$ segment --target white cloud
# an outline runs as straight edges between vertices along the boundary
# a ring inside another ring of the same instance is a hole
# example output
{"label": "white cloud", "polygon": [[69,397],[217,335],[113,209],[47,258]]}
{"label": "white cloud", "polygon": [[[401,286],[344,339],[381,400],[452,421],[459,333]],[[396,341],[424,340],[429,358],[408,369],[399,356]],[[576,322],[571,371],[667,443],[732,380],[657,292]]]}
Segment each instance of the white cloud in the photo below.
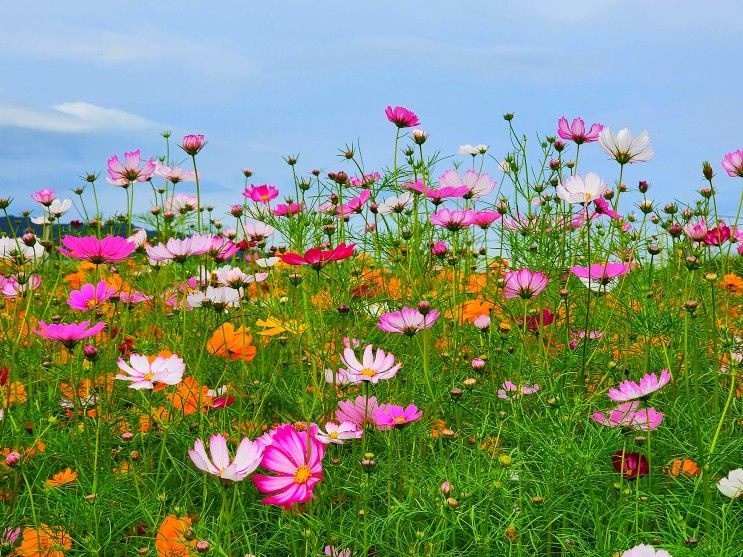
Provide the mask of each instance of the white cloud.
{"label": "white cloud", "polygon": [[108,108],[85,102],[64,102],[48,108],[27,107],[10,104],[0,104],[0,126],[13,127],[67,133],[81,133],[108,130],[146,130],[155,127],[156,123],[145,118],[116,108]]}

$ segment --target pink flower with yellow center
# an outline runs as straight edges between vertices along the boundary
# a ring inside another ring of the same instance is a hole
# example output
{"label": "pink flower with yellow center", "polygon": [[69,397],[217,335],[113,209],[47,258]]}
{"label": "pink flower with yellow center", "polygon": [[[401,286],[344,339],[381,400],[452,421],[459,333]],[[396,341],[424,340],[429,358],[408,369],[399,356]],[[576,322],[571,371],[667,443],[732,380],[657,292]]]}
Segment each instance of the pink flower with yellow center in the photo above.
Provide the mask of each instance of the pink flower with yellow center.
{"label": "pink flower with yellow center", "polygon": [[372,416],[376,424],[379,429],[387,429],[395,427],[400,427],[421,419],[422,413],[413,403],[404,408],[401,406],[388,404],[376,410]]}
{"label": "pink flower with yellow center", "polygon": [[257,203],[267,203],[279,196],[279,191],[276,187],[266,184],[257,186],[253,185],[243,191],[243,196]]}
{"label": "pink flower with yellow center", "polygon": [[126,187],[135,182],[144,182],[150,179],[154,174],[156,169],[156,165],[152,157],[146,161],[141,161],[140,149],[132,151],[124,153],[124,163],[122,164],[117,155],[112,155],[108,160],[108,167],[107,171],[108,175],[107,181],[112,184],[124,187]]}
{"label": "pink flower with yellow center", "polygon": [[68,349],[72,349],[79,341],[99,334],[107,325],[103,322],[99,322],[90,327],[90,321],[84,321],[80,323],[60,324],[48,324],[40,320],[38,324],[38,329],[33,330],[34,333],[45,338],[58,341],[65,345]]}
{"label": "pink flower with yellow center", "polygon": [[401,366],[400,363],[395,364],[395,356],[380,349],[375,352],[373,345],[367,345],[364,350],[363,356],[360,362],[355,353],[350,347],[345,349],[341,359],[346,368],[341,371],[347,382],[352,383],[359,383],[363,381],[368,381],[374,384],[378,383],[381,379],[390,379],[396,375]]}
{"label": "pink flower with yellow center", "polygon": [[153,357],[137,354],[132,354],[127,362],[120,358],[117,363],[119,370],[124,373],[116,374],[115,379],[127,381],[131,383],[129,387],[133,389],[153,389],[157,386],[174,385],[181,382],[185,368],[184,362],[176,353],[168,356],[160,355]]}
{"label": "pink flower with yellow center", "polygon": [[548,283],[548,278],[544,273],[537,271],[532,271],[527,268],[519,270],[506,272],[504,276],[505,282],[503,296],[507,299],[519,297],[523,299],[529,299],[541,293],[546,287]]}
{"label": "pink flower with yellow center", "polygon": [[114,288],[110,288],[105,280],[101,280],[95,285],[87,283],[83,285],[79,290],[73,290],[68,298],[67,303],[72,309],[83,311],[91,310],[99,307],[107,302],[116,292]]}

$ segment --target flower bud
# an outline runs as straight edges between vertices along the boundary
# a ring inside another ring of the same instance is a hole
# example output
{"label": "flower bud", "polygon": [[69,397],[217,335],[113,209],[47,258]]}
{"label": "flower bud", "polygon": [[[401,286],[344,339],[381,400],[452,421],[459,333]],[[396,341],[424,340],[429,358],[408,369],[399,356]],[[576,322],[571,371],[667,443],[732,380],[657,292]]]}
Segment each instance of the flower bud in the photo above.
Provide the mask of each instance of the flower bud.
{"label": "flower bud", "polygon": [[422,145],[427,141],[428,134],[422,130],[414,129],[412,133],[412,137],[414,142],[418,145]]}
{"label": "flower bud", "polygon": [[5,463],[8,467],[12,467],[17,464],[21,461],[21,454],[16,451],[12,451],[6,456]]}
{"label": "flower bud", "polygon": [[207,552],[210,548],[210,543],[206,540],[199,540],[196,545],[196,549],[199,553],[203,553]]}

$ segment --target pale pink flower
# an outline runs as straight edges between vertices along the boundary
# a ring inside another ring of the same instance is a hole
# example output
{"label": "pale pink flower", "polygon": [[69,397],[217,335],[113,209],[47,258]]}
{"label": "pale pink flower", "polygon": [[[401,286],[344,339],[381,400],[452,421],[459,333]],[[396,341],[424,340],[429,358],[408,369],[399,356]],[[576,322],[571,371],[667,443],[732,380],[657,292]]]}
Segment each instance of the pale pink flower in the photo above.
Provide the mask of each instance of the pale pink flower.
{"label": "pale pink flower", "polygon": [[165,199],[164,208],[167,211],[183,214],[196,210],[199,201],[195,195],[184,193],[180,193]]}
{"label": "pale pink flower", "polygon": [[124,187],[126,187],[135,182],[143,182],[149,180],[154,174],[156,167],[154,160],[151,158],[146,161],[141,161],[140,150],[138,150],[124,153],[124,163],[122,164],[117,155],[112,155],[108,160],[108,167],[107,171],[108,175],[107,181],[112,184]]}
{"label": "pale pink flower", "polygon": [[378,404],[376,397],[372,396],[367,399],[360,395],[354,400],[345,400],[337,402],[339,407],[336,411],[336,418],[340,423],[347,422],[355,424],[357,428],[362,429],[368,425],[375,425],[375,421],[372,417],[377,410],[386,406]]}
{"label": "pale pink flower", "polygon": [[413,336],[418,332],[432,327],[440,315],[437,310],[430,310],[427,314],[423,314],[416,308],[403,307],[400,311],[383,314],[379,317],[378,327],[386,332],[402,334],[409,336]]}
{"label": "pale pink flower", "polygon": [[619,402],[631,401],[637,399],[643,399],[662,388],[669,382],[671,377],[668,370],[663,369],[658,377],[655,373],[644,375],[640,381],[639,384],[633,381],[626,380],[621,382],[618,389],[614,388],[610,388],[607,394],[610,399]]}
{"label": "pale pink flower", "polygon": [[536,393],[541,389],[539,384],[517,386],[509,380],[505,380],[502,386],[497,392],[497,396],[503,400],[507,400],[517,398],[521,396],[527,396]]}
{"label": "pale pink flower", "polygon": [[263,444],[257,441],[252,441],[247,438],[243,438],[238,446],[234,460],[230,461],[226,438],[221,434],[211,436],[209,440],[211,459],[207,455],[203,441],[199,439],[195,440],[194,448],[188,451],[189,456],[196,467],[203,471],[222,479],[236,482],[243,480],[259,466],[263,457],[265,448]]}
{"label": "pale pink flower", "polygon": [[326,422],[325,431],[318,430],[317,435],[318,440],[325,444],[344,444],[345,440],[362,438],[363,430],[359,429],[356,424],[349,422],[343,422],[339,424],[331,422]]}
{"label": "pale pink flower", "polygon": [[6,278],[0,276],[0,291],[6,298],[16,298],[28,292],[38,289],[41,283],[41,277],[38,275],[33,275],[27,276],[22,274],[18,276],[13,276]]}
{"label": "pale pink flower", "polygon": [[572,141],[577,144],[593,142],[598,141],[600,133],[603,129],[603,125],[599,123],[594,123],[588,132],[586,132],[584,119],[577,117],[569,125],[567,119],[563,116],[558,121],[558,135],[563,139]]}
{"label": "pale pink flower", "polygon": [[639,409],[640,402],[634,401],[619,405],[607,414],[600,412],[596,412],[591,416],[593,420],[603,425],[610,427],[624,426],[633,429],[646,431],[656,429],[661,423],[664,415],[658,412],[652,407],[644,409]]}
{"label": "pale pink flower", "polygon": [[721,164],[730,177],[743,177],[743,150],[737,150],[726,154]]}
{"label": "pale pink flower", "polygon": [[672,557],[671,554],[664,550],[656,550],[650,545],[640,544],[622,553],[622,557]]}
{"label": "pale pink flower", "polygon": [[694,223],[690,222],[683,226],[683,230],[687,237],[692,240],[698,242],[702,242],[706,237],[709,230],[705,218],[700,218],[698,222]]}
{"label": "pale pink flower", "polygon": [[559,198],[569,203],[577,203],[586,204],[600,198],[607,191],[607,186],[597,174],[591,172],[583,176],[577,175],[568,177],[556,186],[556,193]]}
{"label": "pale pink flower", "polygon": [[31,196],[31,198],[41,204],[47,207],[51,205],[56,195],[55,190],[46,188],[34,192]]}
{"label": "pale pink flower", "polygon": [[462,196],[467,199],[471,198],[478,199],[487,195],[493,191],[497,184],[487,173],[479,173],[471,169],[466,171],[461,178],[456,170],[450,169],[440,176],[439,182],[442,187],[459,188],[466,187],[468,192]]}
{"label": "pale pink flower", "polygon": [[527,268],[516,271],[509,271],[504,274],[505,283],[503,295],[506,299],[516,298],[529,299],[541,293],[547,286],[548,282],[548,278],[544,273],[537,271],[532,271]]}
{"label": "pale pink flower", "polygon": [[210,249],[212,245],[212,236],[205,234],[198,234],[182,239],[170,238],[165,244],[161,243],[154,246],[147,246],[145,249],[151,262],[157,263],[172,260],[178,262],[184,262],[189,256],[196,255],[201,255],[207,253]]}
{"label": "pale pink flower", "polygon": [[182,182],[191,182],[195,181],[195,174],[193,171],[178,167],[170,167],[159,162],[156,164],[155,175],[162,177],[174,184]]}
{"label": "pale pink flower", "polygon": [[186,367],[182,359],[176,353],[166,357],[158,355],[152,360],[146,356],[134,353],[129,357],[129,363],[120,358],[117,362],[119,370],[124,372],[116,375],[115,379],[132,382],[129,387],[133,389],[155,389],[155,384],[172,385],[180,383]]}
{"label": "pale pink flower", "polygon": [[354,351],[350,348],[345,349],[341,359],[346,368],[342,370],[348,382],[357,384],[363,381],[368,381],[374,384],[383,379],[390,379],[396,375],[401,366],[400,363],[395,364],[395,356],[390,353],[385,353],[382,349],[377,349],[375,354],[373,345],[366,345],[361,362],[358,360]]}
{"label": "pale pink flower", "polygon": [[616,136],[612,134],[609,128],[605,127],[602,131],[599,137],[600,144],[604,151],[622,165],[630,163],[643,162],[649,161],[653,158],[654,154],[653,148],[650,144],[649,136],[647,131],[643,131],[637,136],[633,136],[628,128],[623,128]]}

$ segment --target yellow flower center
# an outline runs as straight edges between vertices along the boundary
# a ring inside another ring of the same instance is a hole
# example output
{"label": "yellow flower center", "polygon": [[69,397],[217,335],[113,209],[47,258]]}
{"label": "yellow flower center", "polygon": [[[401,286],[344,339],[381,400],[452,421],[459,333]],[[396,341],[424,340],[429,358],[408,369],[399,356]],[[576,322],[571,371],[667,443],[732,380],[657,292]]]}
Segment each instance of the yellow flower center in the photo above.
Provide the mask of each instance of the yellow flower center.
{"label": "yellow flower center", "polygon": [[148,381],[152,380],[153,376],[154,378],[154,373],[151,372],[144,374],[143,378]]}
{"label": "yellow flower center", "polygon": [[260,194],[260,196],[259,196],[262,201],[270,201],[269,196],[266,194]]}
{"label": "yellow flower center", "polygon": [[397,423],[403,423],[406,421],[405,417],[401,416],[398,416],[393,418],[393,421]]}
{"label": "yellow flower center", "polygon": [[307,482],[311,476],[311,470],[307,465],[303,465],[297,469],[294,474],[294,481],[298,484],[303,484]]}
{"label": "yellow flower center", "polygon": [[330,432],[328,435],[329,437],[333,439],[337,439],[339,434],[337,433],[339,432]]}
{"label": "yellow flower center", "polygon": [[97,305],[98,300],[96,298],[92,298],[86,302],[87,307],[91,309],[95,308]]}
{"label": "yellow flower center", "polygon": [[369,377],[374,377],[377,373],[374,369],[368,368],[363,368],[360,372],[360,374]]}
{"label": "yellow flower center", "polygon": [[592,195],[590,192],[585,192],[585,200],[588,201],[591,199]]}

